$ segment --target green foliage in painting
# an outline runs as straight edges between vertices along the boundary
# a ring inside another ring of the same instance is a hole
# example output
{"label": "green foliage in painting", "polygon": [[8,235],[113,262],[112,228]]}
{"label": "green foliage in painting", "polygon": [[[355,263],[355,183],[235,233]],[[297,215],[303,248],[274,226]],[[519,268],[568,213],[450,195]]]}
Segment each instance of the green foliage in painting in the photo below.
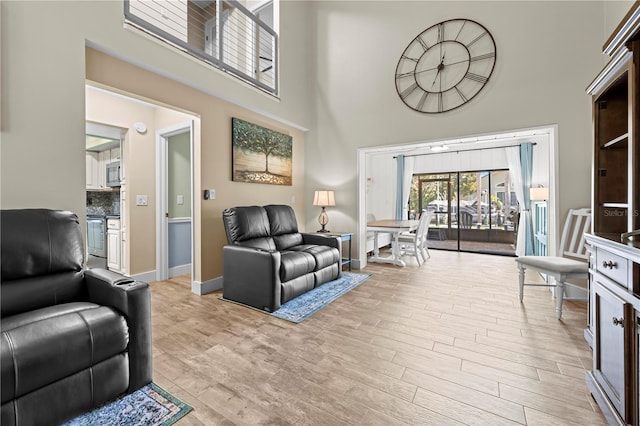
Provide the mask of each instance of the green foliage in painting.
{"label": "green foliage in painting", "polygon": [[269,157],[291,158],[292,154],[292,137],[288,135],[270,130],[260,126],[239,119],[233,118],[233,142],[234,148],[246,153],[254,153],[263,154],[265,158],[264,163],[264,172],[269,174]]}

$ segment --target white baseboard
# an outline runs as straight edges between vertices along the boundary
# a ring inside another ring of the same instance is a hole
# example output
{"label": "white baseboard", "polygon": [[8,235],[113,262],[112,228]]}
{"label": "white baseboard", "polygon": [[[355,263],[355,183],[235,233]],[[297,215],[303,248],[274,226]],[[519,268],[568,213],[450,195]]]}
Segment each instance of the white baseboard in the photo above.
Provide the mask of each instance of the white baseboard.
{"label": "white baseboard", "polygon": [[223,288],[223,277],[218,277],[213,279],[202,282],[196,281],[192,281],[192,293],[199,295],[203,295]]}
{"label": "white baseboard", "polygon": [[178,276],[187,274],[191,274],[191,264],[183,264],[185,265],[176,266],[168,269],[168,277],[171,278]]}
{"label": "white baseboard", "polygon": [[361,262],[360,259],[354,259],[356,258],[352,259],[352,269],[353,269],[357,270],[362,269],[362,264],[365,262]]}

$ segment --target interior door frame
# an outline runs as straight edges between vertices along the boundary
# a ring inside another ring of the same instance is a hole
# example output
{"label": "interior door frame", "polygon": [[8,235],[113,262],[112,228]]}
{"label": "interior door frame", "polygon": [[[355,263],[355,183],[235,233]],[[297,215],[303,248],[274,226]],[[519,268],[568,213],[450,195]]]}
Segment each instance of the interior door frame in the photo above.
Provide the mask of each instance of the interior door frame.
{"label": "interior door frame", "polygon": [[156,197],[158,201],[156,205],[156,280],[160,281],[168,279],[168,209],[168,138],[188,131],[190,135],[190,191],[191,199],[190,208],[191,228],[190,232],[191,242],[190,246],[191,252],[191,271],[192,280],[195,275],[194,222],[195,201],[194,190],[194,119],[156,130]]}

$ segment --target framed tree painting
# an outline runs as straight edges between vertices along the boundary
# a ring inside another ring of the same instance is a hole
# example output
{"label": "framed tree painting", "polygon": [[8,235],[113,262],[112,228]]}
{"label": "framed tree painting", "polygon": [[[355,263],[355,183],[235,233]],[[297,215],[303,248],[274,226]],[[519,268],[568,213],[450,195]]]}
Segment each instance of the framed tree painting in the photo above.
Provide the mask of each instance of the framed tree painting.
{"label": "framed tree painting", "polygon": [[292,185],[292,137],[236,118],[232,118],[232,180],[240,182],[257,183],[281,185]]}

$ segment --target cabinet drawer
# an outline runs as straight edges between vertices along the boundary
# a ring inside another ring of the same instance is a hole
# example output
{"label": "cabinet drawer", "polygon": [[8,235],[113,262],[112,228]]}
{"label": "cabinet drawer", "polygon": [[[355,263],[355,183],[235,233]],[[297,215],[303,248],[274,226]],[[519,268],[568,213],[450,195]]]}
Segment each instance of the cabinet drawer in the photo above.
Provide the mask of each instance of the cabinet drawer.
{"label": "cabinet drawer", "polygon": [[628,260],[599,247],[596,247],[596,270],[614,281],[618,284],[626,288],[628,287]]}
{"label": "cabinet drawer", "polygon": [[120,220],[118,219],[108,219],[107,222],[107,229],[112,229],[119,230],[120,228]]}

